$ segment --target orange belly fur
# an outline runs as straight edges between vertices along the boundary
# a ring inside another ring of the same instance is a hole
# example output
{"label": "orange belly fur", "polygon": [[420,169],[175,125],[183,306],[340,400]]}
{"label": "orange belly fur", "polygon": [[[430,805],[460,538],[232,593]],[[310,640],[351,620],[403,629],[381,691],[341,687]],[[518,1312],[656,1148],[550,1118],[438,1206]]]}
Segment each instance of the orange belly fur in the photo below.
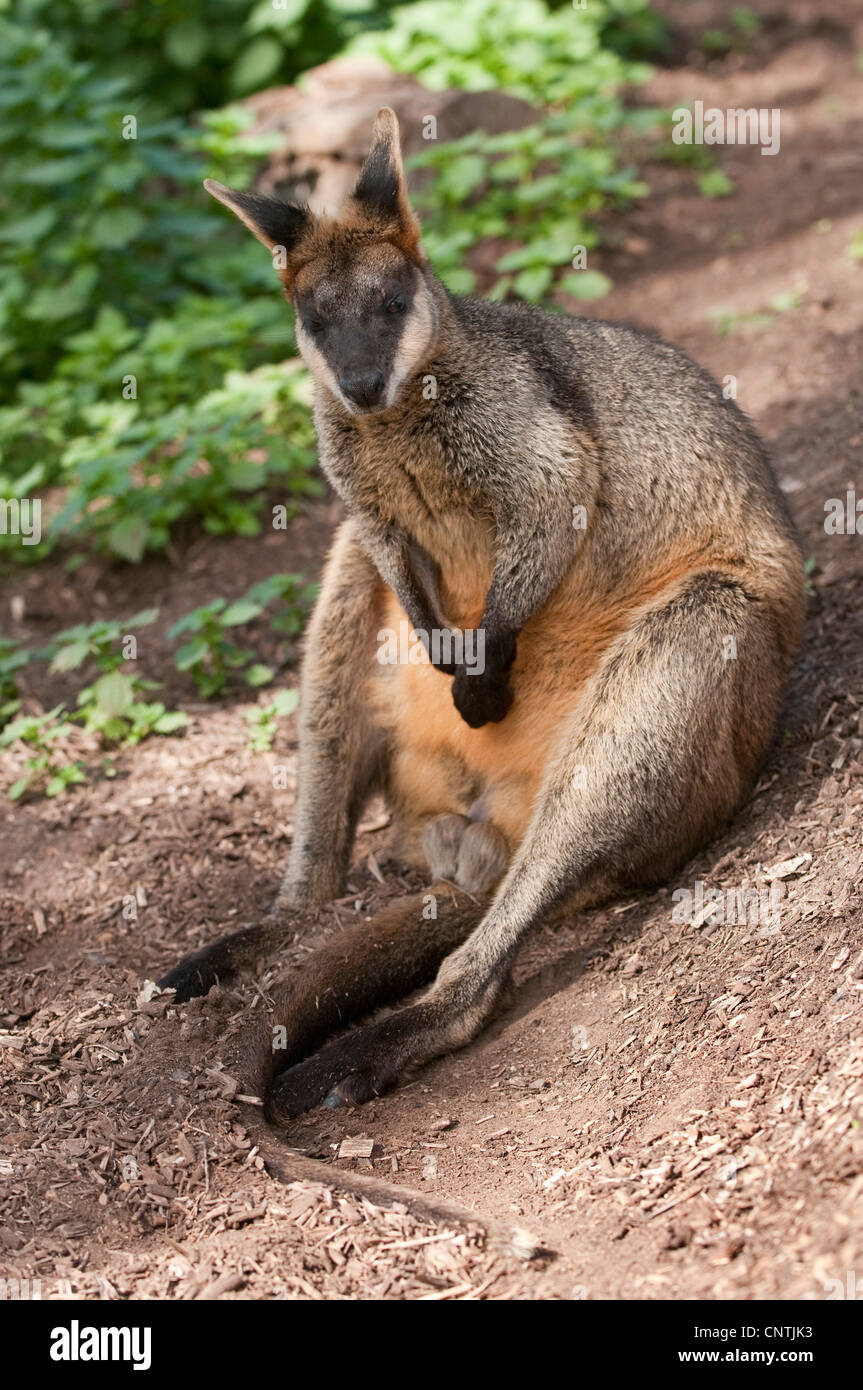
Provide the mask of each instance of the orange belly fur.
{"label": "orange belly fur", "polygon": [[[420,662],[381,668],[388,676],[375,680],[373,698],[379,721],[393,734],[392,796],[401,816],[418,824],[430,815],[468,811],[471,797],[464,794],[466,776],[481,786],[485,813],[515,846],[525,833],[551,758],[559,742],[561,731],[577,710],[584,687],[597,670],[609,648],[641,612],[665,600],[694,573],[710,568],[712,556],[695,549],[654,560],[649,575],[629,576],[625,591],[599,597],[585,588],[584,575],[591,575],[590,563],[574,568],[521,631],[511,678],[515,699],[505,721],[473,730],[462,719],[452,701],[452,679],[434,669],[423,651]],[[398,632],[400,623],[409,621],[394,594],[386,590],[382,623]],[[482,606],[478,603],[474,622],[478,622]]]}

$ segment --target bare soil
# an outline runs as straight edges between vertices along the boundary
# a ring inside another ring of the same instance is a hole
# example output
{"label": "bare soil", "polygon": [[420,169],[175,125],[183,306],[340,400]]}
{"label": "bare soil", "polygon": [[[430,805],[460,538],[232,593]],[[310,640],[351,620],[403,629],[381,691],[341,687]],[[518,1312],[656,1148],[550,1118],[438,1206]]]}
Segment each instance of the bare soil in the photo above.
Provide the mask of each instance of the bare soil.
{"label": "bare soil", "polygon": [[[271,971],[179,1009],[143,988],[188,950],[265,911],[292,832],[293,790],[273,790],[273,765],[295,768],[294,722],[282,721],[272,753],[248,751],[248,687],[215,704],[196,703],[172,664],[164,629],[188,608],[278,570],[318,571],[339,507],[331,500],[311,505],[289,530],[256,541],[181,535],[169,554],[130,570],[91,561],[70,575],[55,563],[15,579],[0,601],[2,629],[35,644],[70,622],[159,604],[160,623],[144,632],[138,659],[193,716],[185,736],[151,740],[117,758],[117,778],[98,777],[62,798],[0,809],[0,927],[2,931],[0,1276],[41,1278],[43,1297],[502,1299],[825,1298],[828,1281],[863,1269],[863,916],[860,899],[863,784],[863,536],[825,533],[825,502],[863,485],[863,266],[846,251],[863,218],[863,28],[851,3],[755,5],[770,21],[750,52],[705,65],[692,35],[722,21],[726,6],[700,3],[685,8],[675,66],[659,69],[645,95],[650,102],[781,107],[782,146],[774,158],[748,146],[720,151],[734,194],[708,202],[695,194],[693,172],[658,164],[647,171],[652,196],[614,223],[618,243],[597,260],[616,283],[596,313],[655,327],[722,378],[735,377],[738,398],[765,435],[814,568],[808,627],[774,750],[752,800],[723,836],[664,889],[539,931],[521,952],[513,1003],[471,1047],[424,1069],[393,1093],[355,1112],[312,1112],[286,1138],[301,1151],[332,1159],[345,1136],[374,1140],[371,1160],[335,1160],[487,1213],[515,1217],[555,1253],[523,1265],[491,1253],[476,1230],[441,1227],[309,1184],[281,1185],[268,1176],[243,1126],[219,1058],[219,1039],[238,1010],[259,1008]],[[381,808],[371,808],[359,839],[349,900],[321,914],[321,935],[403,891]],[[777,921],[678,922],[672,892],[702,882],[727,894],[752,884],[782,894]],[[301,967],[309,941],[292,941],[282,960]],[[69,693],[61,679],[37,694],[45,706]],[[732,332],[717,333],[714,310],[730,311]],[[261,625],[249,634],[267,656],[268,636]],[[768,307],[793,290],[796,308]]]}

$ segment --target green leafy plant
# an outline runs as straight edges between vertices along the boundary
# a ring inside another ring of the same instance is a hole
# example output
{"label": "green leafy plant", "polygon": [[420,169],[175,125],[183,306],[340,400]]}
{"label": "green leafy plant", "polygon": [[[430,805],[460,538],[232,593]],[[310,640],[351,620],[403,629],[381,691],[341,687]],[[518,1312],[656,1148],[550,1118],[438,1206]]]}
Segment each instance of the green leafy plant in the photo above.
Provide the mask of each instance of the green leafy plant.
{"label": "green leafy plant", "polygon": [[134,664],[123,649],[130,640],[135,641],[130,629],[152,624],[158,616],[158,610],[149,608],[124,621],[98,621],[88,625],[78,625],[59,634],[48,649],[51,659],[50,671],[65,672],[77,669],[88,660],[101,672],[96,680],[79,691],[76,698],[76,713],[68,717],[81,721],[86,732],[97,733],[105,744],[134,745],[151,733],[166,734],[176,732],[187,724],[187,715],[179,711],[169,711],[161,702],[138,699],[158,688],[158,684],[134,674]]}
{"label": "green leafy plant", "polygon": [[[71,440],[62,459],[71,479],[64,506],[52,525],[55,532],[91,535],[101,548],[134,563],[147,551],[164,547],[175,522],[190,514],[199,516],[208,532],[254,535],[261,533],[262,491],[268,487],[278,488],[291,515],[302,497],[319,494],[323,487],[310,473],[314,442],[306,378],[278,367],[263,366],[249,373],[227,372],[224,385],[191,404],[174,406],[156,419],[118,405],[102,418],[101,434]],[[103,498],[108,502],[94,510],[94,504]]]}
{"label": "green leafy plant", "polygon": [[303,575],[290,573],[277,573],[254,585],[247,591],[246,599],[260,604],[262,609],[275,601],[279,601],[280,606],[270,618],[270,627],[285,638],[292,639],[300,635],[320,587],[317,582],[309,582]]}
{"label": "green leafy plant", "polygon": [[78,760],[70,761],[57,746],[68,738],[71,726],[63,716],[63,705],[59,706],[40,716],[23,715],[9,723],[0,734],[0,749],[20,741],[30,752],[25,764],[25,772],[9,786],[8,794],[13,801],[21,798],[27,791],[42,787],[46,796],[54,798],[69,786],[85,780],[82,761]]}
{"label": "green leafy plant", "polygon": [[[20,498],[55,482],[66,490],[65,505],[52,505],[40,546],[14,549],[16,561],[35,561],[60,539],[94,540],[110,554],[132,561],[164,544],[176,519],[199,514],[210,529],[254,531],[261,502],[250,494],[276,480],[289,497],[308,490],[314,450],[308,403],[297,377],[266,364],[295,350],[289,314],[273,292],[272,271],[258,249],[207,200],[199,184],[205,172],[245,184],[273,139],[249,136],[250,113],[235,106],[193,128],[183,117],[161,117],[128,77],[76,60],[68,26],[52,33],[0,13],[0,153],[5,171],[0,203],[0,387],[8,403],[0,412],[0,495]],[[54,6],[19,0],[12,13],[53,20]]]}
{"label": "green leafy plant", "polygon": [[43,655],[50,658],[50,671],[55,672],[65,672],[79,668],[85,661],[92,660],[103,672],[114,672],[120,668],[124,660],[124,653],[116,648],[135,628],[152,624],[158,617],[158,609],[146,609],[125,620],[99,620],[90,624],[80,624],[59,633],[44,651]]}
{"label": "green leafy plant", "polygon": [[[434,174],[419,198],[430,256],[452,290],[471,293],[476,277],[462,264],[466,253],[483,237],[518,243],[514,249],[500,253],[491,298],[513,294],[539,302],[552,292],[559,270],[572,269],[575,250],[598,245],[597,213],[647,192],[632,168],[622,167],[614,136],[644,134],[655,126],[658,113],[652,109],[628,110],[618,95],[625,84],[643,82],[649,70],[606,45],[605,38],[615,22],[649,13],[643,0],[594,0],[584,10],[550,9],[540,0],[521,0],[516,7],[503,0],[427,0],[395,10],[391,28],[355,41],[354,49],[375,51],[398,70],[411,72],[433,88],[455,86],[472,91],[499,87],[537,106],[537,121],[525,129],[492,136],[478,129],[454,142],[430,145],[412,164]],[[580,269],[558,286],[581,299],[600,297],[610,287],[606,277]]]}
{"label": "green leafy plant", "polygon": [[[51,797],[85,780],[84,763],[70,756],[69,749],[84,733],[98,736],[103,747],[132,747],[150,734],[173,734],[188,724],[185,712],[168,710],[162,702],[140,697],[158,689],[158,684],[135,674],[129,643],[136,640],[131,630],[154,623],[159,610],[147,609],[125,620],[99,620],[90,624],[80,624],[61,632],[42,650],[18,648],[10,639],[0,638],[0,720],[20,711],[21,699],[14,676],[32,661],[49,661],[52,674],[73,672],[86,664],[96,669],[97,677],[78,691],[72,712],[61,703],[45,714],[23,715],[10,719],[0,733],[0,749],[23,743],[30,751],[23,775],[14,782],[8,793],[13,799],[40,787]],[[105,771],[109,776],[112,770],[106,759]]]}
{"label": "green leafy plant", "polygon": [[290,715],[297,707],[299,700],[299,692],[293,689],[278,691],[271,703],[244,712],[244,717],[249,727],[249,747],[251,751],[270,751],[273,741],[277,729],[278,719]]}
{"label": "green leafy plant", "polygon": [[138,694],[159,688],[156,683],[136,678],[119,671],[114,671],[100,677],[93,685],[80,690],[76,699],[77,711],[73,718],[82,718],[85,731],[99,734],[105,743],[127,747],[135,745],[152,733],[161,734],[175,733],[187,725],[188,717],[183,711],[169,711],[162,702],[138,700]]}
{"label": "green leafy plant", "polygon": [[232,673],[240,674],[247,683],[256,686],[267,684],[273,677],[273,669],[256,660],[256,652],[238,647],[228,636],[229,631],[257,619],[274,599],[287,601],[273,624],[284,635],[293,636],[300,630],[304,615],[316,589],[297,575],[279,574],[253,585],[243,596],[231,603],[221,596],[185,615],[168,630],[169,639],[186,634],[189,639],[174,653],[177,669],[189,672],[200,694],[206,699],[221,693]]}
{"label": "green leafy plant", "polygon": [[201,606],[187,614],[168,630],[169,638],[189,634],[188,640],[176,651],[175,662],[178,669],[189,672],[203,698],[210,698],[224,690],[231,672],[242,672],[248,683],[258,685],[268,683],[273,674],[269,667],[257,662],[255,652],[237,647],[226,635],[232,628],[249,622],[261,612],[261,606],[241,600],[229,605],[224,598],[218,597],[209,604]]}
{"label": "green leafy plant", "polygon": [[163,104],[170,110],[192,110],[213,106],[276,83],[287,83],[339,51],[350,33],[383,22],[388,5],[380,0],[232,0],[161,0],[154,4],[117,4],[115,0],[12,0],[20,18],[44,22],[71,44],[76,58],[98,62],[105,74],[129,76],[140,90],[157,89]]}

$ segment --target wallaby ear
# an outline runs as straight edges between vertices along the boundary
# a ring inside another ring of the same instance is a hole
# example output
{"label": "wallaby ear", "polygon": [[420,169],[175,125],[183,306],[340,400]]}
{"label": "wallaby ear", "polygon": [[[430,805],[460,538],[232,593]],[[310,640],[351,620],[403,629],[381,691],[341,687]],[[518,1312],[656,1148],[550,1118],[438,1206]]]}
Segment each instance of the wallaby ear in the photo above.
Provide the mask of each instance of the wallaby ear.
{"label": "wallaby ear", "polygon": [[350,201],[371,223],[381,224],[382,233],[396,242],[413,258],[423,259],[419,221],[410,206],[401,152],[398,120],[392,109],[386,107],[379,110],[373,129],[371,148],[365,160]]}
{"label": "wallaby ear", "polygon": [[257,239],[271,251],[283,246],[288,254],[294,249],[311,225],[312,215],[308,208],[296,206],[268,196],[233,190],[212,179],[204,179],[204,188],[215,198],[235,213]]}

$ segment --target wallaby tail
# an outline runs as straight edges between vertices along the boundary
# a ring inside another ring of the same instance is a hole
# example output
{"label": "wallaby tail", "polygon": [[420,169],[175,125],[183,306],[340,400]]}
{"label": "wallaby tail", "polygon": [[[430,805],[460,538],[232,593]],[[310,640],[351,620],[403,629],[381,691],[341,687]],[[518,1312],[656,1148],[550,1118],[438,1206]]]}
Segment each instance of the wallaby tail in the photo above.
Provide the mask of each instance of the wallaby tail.
{"label": "wallaby tail", "polygon": [[374,1206],[405,1209],[417,1219],[476,1229],[483,1233],[488,1247],[501,1255],[525,1261],[550,1252],[526,1229],[509,1218],[486,1216],[449,1199],[388,1182],[373,1175],[366,1175],[296,1154],[284,1146],[266,1125],[258,1113],[250,1116],[246,1123],[252,1140],[257,1146],[270,1176],[283,1183],[311,1182],[367,1200]]}
{"label": "wallaby tail", "polygon": [[[401,899],[378,912],[370,922],[359,922],[336,934],[316,951],[295,979],[273,990],[273,1008],[268,1018],[257,1022],[253,1033],[245,1030],[228,1065],[245,1090],[264,1101],[266,1118],[281,1126],[288,1122],[271,1093],[276,1074],[309,1055],[340,1028],[430,982],[442,960],[468,936],[482,916],[486,904],[441,881],[424,894]],[[511,1257],[530,1260],[542,1249],[533,1236],[511,1220],[485,1217],[457,1203],[295,1154],[272,1135],[257,1105],[248,1104],[246,1124],[272,1176],[282,1182],[313,1181],[366,1199],[378,1206],[401,1204],[418,1218],[481,1229],[491,1249]]]}
{"label": "wallaby tail", "polygon": [[230,1066],[245,1090],[265,1100],[267,1117],[275,1124],[284,1124],[293,1116],[281,1114],[269,1095],[275,1076],[314,1052],[336,1032],[382,1006],[393,1003],[432,980],[442,960],[467,938],[482,916],[484,904],[450,884],[439,882],[423,894],[411,895],[386,906],[369,921],[358,922],[329,938],[294,977],[272,989],[273,1005],[268,1017],[259,1019],[238,1038]]}

